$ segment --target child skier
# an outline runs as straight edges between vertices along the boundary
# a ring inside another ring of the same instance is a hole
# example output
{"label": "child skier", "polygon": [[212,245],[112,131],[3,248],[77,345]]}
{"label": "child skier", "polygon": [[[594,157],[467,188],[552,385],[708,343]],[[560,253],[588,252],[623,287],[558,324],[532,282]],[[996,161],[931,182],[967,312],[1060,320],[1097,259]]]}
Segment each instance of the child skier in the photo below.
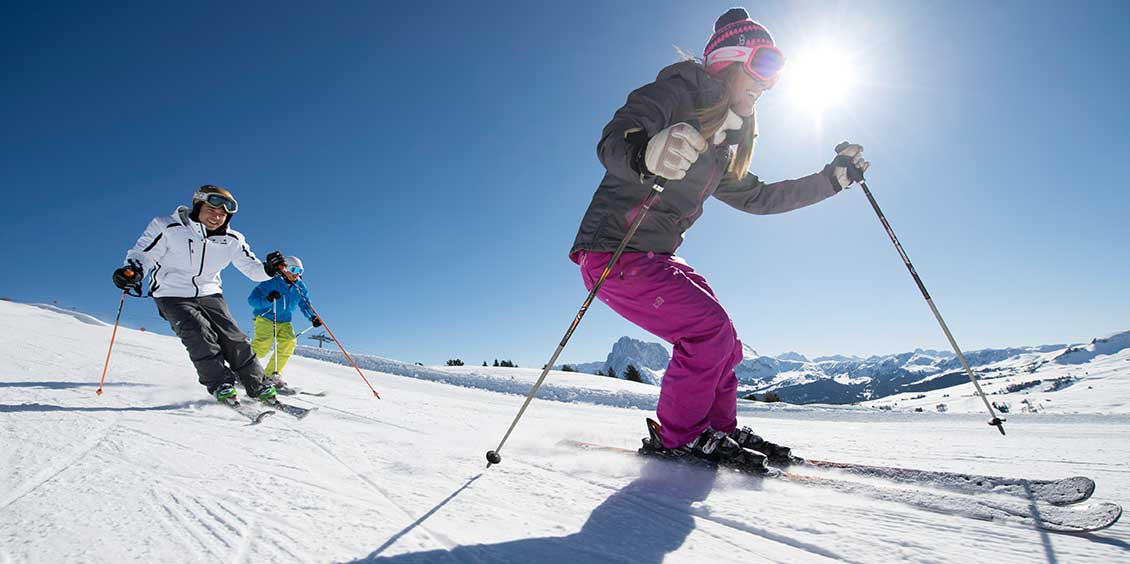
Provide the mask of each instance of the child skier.
{"label": "child skier", "polygon": [[296,278],[292,285],[280,276],[258,284],[247,299],[254,312],[254,336],[251,346],[257,357],[261,359],[266,357],[274,346],[275,352],[267,363],[268,383],[274,386],[277,392],[284,395],[291,395],[298,393],[279,377],[296,346],[297,340],[291,320],[294,311],[297,307],[316,329],[323,324],[309,306],[308,290],[300,278],[303,272],[303,264],[298,257],[290,256],[285,258],[288,271]]}
{"label": "child skier", "polygon": [[[755,449],[787,462],[789,449],[766,442],[746,428],[737,428],[735,368],[742,358],[742,347],[730,319],[703,276],[675,254],[686,232],[702,214],[704,200],[711,196],[750,214],[778,214],[811,205],[837,194],[851,184],[846,166],[827,165],[819,172],[797,179],[767,184],[748,172],[757,133],[755,105],[760,96],[776,84],[785,59],[765,27],[750,19],[744,8],[731,9],[718,19],[701,61],[684,61],[663,69],[655,81],[634,91],[603,130],[597,154],[607,171],[581,222],[570,257],[579,266],[586,287],[591,291],[657,180],[666,179],[663,193],[655,202],[597,295],[624,318],[673,344],[673,355],[664,376],[657,411],[659,423],[648,420],[649,435],[641,452],[672,457],[690,456],[757,469],[766,461]],[[868,168],[860,145],[849,145],[838,154],[862,172]]]}
{"label": "child skier", "polygon": [[268,254],[266,263],[260,261],[251,251],[243,235],[229,227],[231,219],[238,209],[237,201],[227,189],[206,184],[194,194],[191,208],[181,206],[171,215],[154,218],[126,256],[126,264],[114,271],[113,280],[118,289],[139,288],[146,273],[150,276],[149,295],[153,297],[161,317],[167,320],[185,347],[198,373],[199,381],[219,401],[229,405],[238,405],[237,393],[233,385],[238,377],[249,395],[269,404],[275,404],[276,391],[265,379],[262,367],[256,360],[248,339],[231,316],[222,294],[220,271],[233,263],[247,277],[256,281],[267,281],[287,266],[285,259],[278,251]]}

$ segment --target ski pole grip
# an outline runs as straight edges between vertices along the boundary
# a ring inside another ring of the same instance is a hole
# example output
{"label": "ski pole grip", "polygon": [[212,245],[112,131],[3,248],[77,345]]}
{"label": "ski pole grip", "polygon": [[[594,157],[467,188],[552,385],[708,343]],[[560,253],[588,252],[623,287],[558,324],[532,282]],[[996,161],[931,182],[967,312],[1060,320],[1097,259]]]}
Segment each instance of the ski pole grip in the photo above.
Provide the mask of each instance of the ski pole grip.
{"label": "ski pole grip", "polygon": [[855,182],[861,182],[865,180],[862,172],[858,168],[853,165],[850,158],[844,155],[837,155],[851,144],[845,141],[835,146],[836,156],[832,163],[833,166],[842,167],[846,168],[849,179]]}

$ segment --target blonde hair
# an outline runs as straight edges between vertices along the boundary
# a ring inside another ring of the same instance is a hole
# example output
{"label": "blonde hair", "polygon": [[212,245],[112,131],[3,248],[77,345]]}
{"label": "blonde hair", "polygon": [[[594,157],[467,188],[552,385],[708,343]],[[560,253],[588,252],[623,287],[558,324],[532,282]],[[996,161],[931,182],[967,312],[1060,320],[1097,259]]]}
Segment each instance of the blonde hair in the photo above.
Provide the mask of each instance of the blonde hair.
{"label": "blonde hair", "polygon": [[[756,105],[750,116],[743,119],[743,125],[739,132],[739,141],[737,150],[730,163],[726,173],[735,179],[741,180],[749,171],[758,134],[756,114]],[[696,110],[696,116],[699,120],[702,136],[707,139],[711,139],[723,126],[731,107],[730,88],[725,88],[722,97],[715,104]],[[721,72],[719,77],[727,87],[734,78],[735,73],[744,72],[739,64],[731,64]]]}
{"label": "blonde hair", "polygon": [[[725,85],[722,97],[715,104],[696,110],[696,117],[700,124],[700,133],[706,139],[711,139],[718,130],[724,125],[732,102],[728,86],[738,72],[743,72],[740,64],[731,64],[721,72],[718,77]],[[752,115],[743,119],[743,126],[739,131],[740,139],[736,153],[733,157],[727,170],[727,174],[739,181],[747,174],[753,155],[758,134],[755,104]],[[679,46],[674,46],[681,59],[685,61],[690,61],[702,66],[705,72],[705,62]]]}

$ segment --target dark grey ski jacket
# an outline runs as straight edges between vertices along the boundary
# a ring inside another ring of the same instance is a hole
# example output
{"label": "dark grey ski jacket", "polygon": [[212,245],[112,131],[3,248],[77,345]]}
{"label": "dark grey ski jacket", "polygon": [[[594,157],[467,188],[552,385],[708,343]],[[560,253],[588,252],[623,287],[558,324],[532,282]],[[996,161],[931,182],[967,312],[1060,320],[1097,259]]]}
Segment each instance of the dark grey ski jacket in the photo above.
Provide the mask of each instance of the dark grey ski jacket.
{"label": "dark grey ski jacket", "polygon": [[[694,110],[716,103],[723,93],[724,84],[710,76],[700,64],[689,61],[672,65],[662,70],[655,81],[632,92],[604,129],[596,151],[607,171],[584,216],[570,254],[574,256],[579,251],[615,251],[655,181],[655,177],[642,175],[639,162],[640,145],[667,127],[683,121],[699,127]],[[652,206],[626,250],[640,252],[673,253],[682,242],[684,234],[702,214],[704,201],[711,195],[733,207],[752,214],[772,214],[786,212],[816,203],[840,192],[840,186],[831,179],[830,166],[820,172],[794,180],[766,183],[749,173],[740,182],[725,175],[732,154],[729,146],[724,142],[709,147],[690,168],[682,180],[666,182],[665,189]]]}

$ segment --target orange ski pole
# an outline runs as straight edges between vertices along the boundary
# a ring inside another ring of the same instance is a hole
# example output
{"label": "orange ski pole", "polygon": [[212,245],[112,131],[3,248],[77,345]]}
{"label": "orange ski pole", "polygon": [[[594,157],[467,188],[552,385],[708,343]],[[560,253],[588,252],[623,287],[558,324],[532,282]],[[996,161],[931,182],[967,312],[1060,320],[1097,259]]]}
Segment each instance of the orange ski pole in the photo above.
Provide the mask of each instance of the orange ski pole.
{"label": "orange ski pole", "polygon": [[[339,341],[325,322],[313,307],[307,298],[300,293],[301,299],[314,314],[317,319],[322,320],[322,325],[354,368],[365,383],[369,387],[373,394],[377,399],[381,399],[379,394],[373,387],[361,370]],[[289,284],[293,285],[297,280],[296,276],[292,273],[284,270],[279,273]]]}
{"label": "orange ski pole", "polygon": [[[99,396],[103,394],[103,387],[108,368],[114,342],[116,338],[116,332],[119,325],[120,319],[123,309],[126,296],[128,292],[128,289],[123,289],[119,306],[109,346],[104,367],[99,386],[95,393]],[[127,271],[127,277],[129,274]]]}

